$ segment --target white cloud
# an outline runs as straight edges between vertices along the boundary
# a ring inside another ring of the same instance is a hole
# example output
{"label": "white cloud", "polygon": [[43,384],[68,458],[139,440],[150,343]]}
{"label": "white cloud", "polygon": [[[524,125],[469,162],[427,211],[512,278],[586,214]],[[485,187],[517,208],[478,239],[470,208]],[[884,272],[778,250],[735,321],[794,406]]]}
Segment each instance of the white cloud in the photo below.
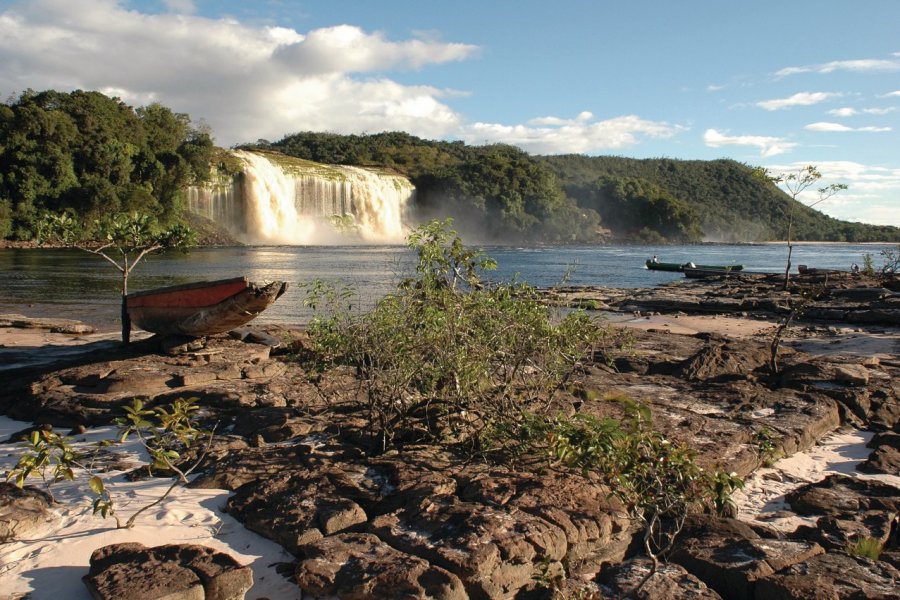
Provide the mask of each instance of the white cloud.
{"label": "white cloud", "polygon": [[759,148],[761,157],[769,157],[778,155],[791,150],[796,146],[796,144],[777,137],[744,135],[742,136],[730,136],[718,131],[714,129],[707,129],[703,137],[704,143],[710,147],[716,148],[728,145],[735,145],[754,146]]}
{"label": "white cloud", "polygon": [[900,90],[896,90],[898,91],[895,91],[885,94],[884,97],[900,97]]}
{"label": "white cloud", "polygon": [[900,58],[893,59],[867,59],[832,61],[824,64],[789,67],[784,68],[776,72],[776,76],[781,77],[805,73],[817,73],[824,74],[842,71],[869,73],[878,73],[900,71]]}
{"label": "white cloud", "polygon": [[628,115],[600,121],[593,121],[593,114],[583,111],[574,119],[564,119],[556,117],[545,117],[534,119],[523,125],[508,125],[489,123],[476,123],[464,126],[461,131],[463,140],[472,144],[494,143],[498,142],[513,144],[527,151],[540,154],[587,153],[625,148],[636,144],[639,137],[656,138],[669,138],[683,128],[663,123],[646,120],[633,115]]}
{"label": "white cloud", "polygon": [[769,100],[757,102],[757,106],[769,111],[779,110],[796,106],[807,106],[817,104],[832,98],[838,97],[842,94],[827,92],[799,92],[787,98]]}
{"label": "white cloud", "polygon": [[273,139],[300,130],[328,130],[343,133],[400,129],[422,136],[441,136],[455,130],[462,118],[440,100],[451,93],[428,86],[404,86],[383,76],[392,69],[419,69],[431,65],[466,59],[477,54],[477,46],[414,39],[396,42],[347,24],[303,33],[288,28],[245,25],[230,19],[212,19],[181,14],[150,15],[126,9],[116,0],[34,0],[18,3],[0,13],[0,88],[5,94],[26,89],[83,89],[110,90],[131,105],[156,101],[209,123],[221,144],[228,145],[264,137]]}
{"label": "white cloud", "polygon": [[828,114],[834,116],[844,118],[851,117],[861,114],[878,115],[878,116],[888,114],[897,111],[898,107],[870,108],[866,108],[858,110],[851,107],[843,107],[841,108],[833,109],[828,111]]}
{"label": "white cloud", "polygon": [[882,115],[897,111],[899,109],[896,107],[886,107],[884,108],[875,108],[863,109],[862,113],[877,115]]}
{"label": "white cloud", "polygon": [[[848,184],[848,189],[817,205],[816,209],[836,218],[856,222],[899,226],[900,201],[890,199],[900,198],[900,168],[891,168],[878,165],[868,165],[852,161],[800,161],[789,164],[770,164],[765,166],[770,173],[795,173],[813,163],[822,175],[822,179],[813,187],[817,189],[835,183]],[[815,189],[809,189],[797,199],[809,204],[819,199]]]}
{"label": "white cloud", "polygon": [[888,132],[892,130],[890,127],[876,127],[870,126],[854,128],[839,123],[823,122],[816,122],[805,126],[804,128],[811,131],[826,132]]}

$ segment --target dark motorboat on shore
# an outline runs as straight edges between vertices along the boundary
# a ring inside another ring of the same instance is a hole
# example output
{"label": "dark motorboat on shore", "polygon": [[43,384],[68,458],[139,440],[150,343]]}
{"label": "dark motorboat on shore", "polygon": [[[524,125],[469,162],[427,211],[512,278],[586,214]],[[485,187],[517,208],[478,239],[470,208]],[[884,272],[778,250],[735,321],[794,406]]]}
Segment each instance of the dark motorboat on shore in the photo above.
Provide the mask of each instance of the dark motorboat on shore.
{"label": "dark motorboat on shore", "polygon": [[736,277],[742,275],[741,269],[733,270],[735,269],[730,270],[719,268],[703,268],[699,267],[695,268],[686,267],[683,269],[684,277],[698,279],[714,277]]}
{"label": "dark motorboat on shore", "polygon": [[646,267],[650,270],[654,270],[676,272],[683,272],[687,269],[694,269],[724,272],[739,271],[743,270],[743,265],[696,265],[690,262],[682,264],[680,263],[671,263],[655,261],[651,259],[646,261]]}
{"label": "dark motorboat on shore", "polygon": [[252,283],[243,277],[229,279],[199,282],[132,293],[126,296],[127,315],[131,322],[145,331],[166,335],[184,335],[196,337],[226,332],[243,325],[252,320],[282,295],[288,287],[287,283],[278,281],[265,284]]}

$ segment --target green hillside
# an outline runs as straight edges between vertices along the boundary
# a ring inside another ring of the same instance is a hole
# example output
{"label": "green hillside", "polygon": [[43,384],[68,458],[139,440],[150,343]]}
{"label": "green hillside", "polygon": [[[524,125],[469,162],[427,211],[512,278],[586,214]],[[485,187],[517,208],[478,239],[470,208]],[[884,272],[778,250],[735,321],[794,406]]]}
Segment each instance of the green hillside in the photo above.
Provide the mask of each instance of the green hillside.
{"label": "green hillside", "polygon": [[138,211],[152,215],[165,224],[181,217],[181,200],[185,186],[208,176],[213,147],[209,132],[193,127],[187,115],[173,112],[157,103],[136,109],[98,92],[76,91],[69,93],[52,91],[38,92],[28,91],[0,106],[0,238],[31,239],[42,211],[69,211],[88,224],[101,215],[122,211]]}
{"label": "green hillside", "polygon": [[[590,157],[579,155],[541,157],[537,159],[552,169],[562,183],[565,193],[581,205],[598,211],[605,224],[621,234],[640,236],[641,229],[655,223],[647,213],[672,212],[680,214],[680,219],[674,219],[674,232],[702,230],[702,239],[716,241],[759,241],[785,238],[791,199],[774,185],[755,176],[753,168],[733,160],[689,161],[666,159],[632,159],[612,156]],[[877,241],[899,241],[900,229],[895,227],[866,225],[841,221],[797,203],[794,221],[794,239],[856,242]],[[658,210],[646,209],[647,204]]]}
{"label": "green hillside", "polygon": [[[459,142],[428,141],[401,132],[352,136],[303,132],[262,147],[316,161],[392,168],[411,178],[417,188],[420,217],[452,215],[467,227],[492,237],[558,242],[599,240],[633,242],[766,241],[785,239],[792,199],[776,186],[756,176],[753,168],[733,160],[691,161],[572,155],[535,157],[509,145],[469,146]],[[849,241],[900,241],[900,228],[848,223],[796,203],[793,239],[802,240]]]}
{"label": "green hillside", "polygon": [[[461,142],[433,141],[398,132],[369,135],[346,135],[306,132],[287,136],[276,142],[261,141],[245,148],[270,151],[327,164],[343,164],[390,169],[410,178],[417,190],[413,221],[452,216],[466,238],[474,241],[564,243],[605,241],[679,243],[704,241],[755,241],[784,239],[792,200],[773,184],[754,175],[754,168],[732,161],[637,160],[618,157],[534,156],[510,145],[469,146]],[[204,182],[215,169],[231,175],[235,166],[224,150],[212,147],[212,132],[193,126],[189,115],[174,112],[158,103],[136,109],[98,92],[78,91],[67,93],[28,91],[0,105],[0,238],[31,239],[43,211],[68,211],[86,225],[102,215],[125,210],[149,213],[165,224],[182,220],[186,186]],[[847,241],[900,241],[900,229],[841,222],[797,203],[793,239]]]}

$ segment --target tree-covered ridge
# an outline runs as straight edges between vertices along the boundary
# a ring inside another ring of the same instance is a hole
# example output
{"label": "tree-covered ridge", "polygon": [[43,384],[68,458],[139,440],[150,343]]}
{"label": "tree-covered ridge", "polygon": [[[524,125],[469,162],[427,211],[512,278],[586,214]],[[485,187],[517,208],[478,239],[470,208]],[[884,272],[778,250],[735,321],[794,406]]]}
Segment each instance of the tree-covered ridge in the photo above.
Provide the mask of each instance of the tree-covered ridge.
{"label": "tree-covered ridge", "polygon": [[[730,160],[690,161],[573,155],[539,157],[505,144],[474,146],[459,142],[425,140],[402,132],[356,135],[305,132],[290,135],[275,143],[262,140],[243,148],[268,151],[325,164],[343,164],[392,170],[409,178],[417,189],[413,223],[450,216],[469,240],[515,242],[581,242],[604,241],[683,243],[705,240],[750,241],[785,239],[792,203],[790,197],[750,167]],[[42,211],[70,211],[81,223],[92,223],[101,215],[133,210],[148,214],[167,226],[182,217],[185,186],[204,181],[212,171],[226,177],[236,175],[244,166],[226,150],[213,147],[210,133],[193,125],[188,115],[175,113],[158,103],[136,109],[98,92],[28,92],[0,106],[0,238],[32,239]],[[900,241],[900,228],[842,222],[798,204],[793,212],[794,240]]]}
{"label": "tree-covered ridge", "polygon": [[[544,156],[537,159],[551,168],[564,183],[565,192],[580,204],[598,210],[606,225],[621,233],[654,225],[636,206],[656,202],[664,211],[680,213],[674,229],[702,231],[702,239],[718,241],[760,241],[785,239],[791,203],[790,197],[768,180],[759,176],[754,168],[732,160],[722,159],[710,161],[661,159],[633,159],[613,156],[591,157],[580,155]],[[798,203],[794,217],[794,239],[856,242],[900,240],[900,228],[852,223],[838,220]],[[655,230],[672,239],[660,225],[666,221],[657,213]]]}
{"label": "tree-covered ridge", "polygon": [[89,222],[102,215],[125,211],[136,211],[154,216],[162,222],[172,222],[180,216],[182,195],[186,185],[208,176],[213,147],[209,133],[192,125],[188,115],[176,113],[157,103],[136,109],[98,92],[75,91],[70,93],[27,91],[13,101],[0,105],[0,236],[31,240],[42,212],[69,210],[81,220]]}
{"label": "tree-covered ridge", "polygon": [[305,132],[292,135],[273,143],[259,143],[245,148],[275,150],[311,161],[393,169],[409,178],[416,187],[417,220],[450,216],[456,219],[457,226],[470,238],[491,240],[565,242],[596,240],[600,217],[592,210],[580,207],[563,193],[560,183],[553,172],[534,158],[518,148],[502,144],[470,146],[460,142],[432,141],[397,132],[368,135],[342,135]]}
{"label": "tree-covered ridge", "polygon": [[[392,168],[409,177],[417,187],[417,202],[421,218],[453,216],[466,235],[483,233],[489,236],[548,241],[588,241],[605,240],[684,243],[702,241],[760,241],[785,239],[791,203],[789,196],[749,166],[726,158],[712,161],[661,159],[632,159],[612,156],[592,157],[581,155],[533,156],[508,145],[470,146],[460,142],[428,141],[400,132],[367,135],[345,135],[305,132],[288,136],[278,142],[256,145],[313,161]],[[794,237],[798,240],[849,241],[900,241],[900,228],[844,222],[799,204],[794,215]]]}

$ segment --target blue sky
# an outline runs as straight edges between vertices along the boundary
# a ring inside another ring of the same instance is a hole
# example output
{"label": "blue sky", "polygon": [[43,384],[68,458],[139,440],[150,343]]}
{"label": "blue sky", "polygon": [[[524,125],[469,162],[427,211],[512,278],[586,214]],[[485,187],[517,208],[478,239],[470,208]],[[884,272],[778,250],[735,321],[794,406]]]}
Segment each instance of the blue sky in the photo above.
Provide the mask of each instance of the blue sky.
{"label": "blue sky", "polygon": [[414,0],[268,0],[215,2],[203,0],[0,0],[0,93],[5,99],[27,89],[96,89],[136,106],[158,101],[210,126],[218,144],[226,146],[308,130],[356,133],[402,130],[430,139],[457,139],[473,144],[508,142],[536,154],[576,153],[687,159],[730,158],[779,173],[793,172],[810,163],[819,167],[826,183],[847,183],[850,189],[816,207],[838,218],[874,223],[900,225],[900,0],[795,0],[730,2],[726,0],[554,0]]}

